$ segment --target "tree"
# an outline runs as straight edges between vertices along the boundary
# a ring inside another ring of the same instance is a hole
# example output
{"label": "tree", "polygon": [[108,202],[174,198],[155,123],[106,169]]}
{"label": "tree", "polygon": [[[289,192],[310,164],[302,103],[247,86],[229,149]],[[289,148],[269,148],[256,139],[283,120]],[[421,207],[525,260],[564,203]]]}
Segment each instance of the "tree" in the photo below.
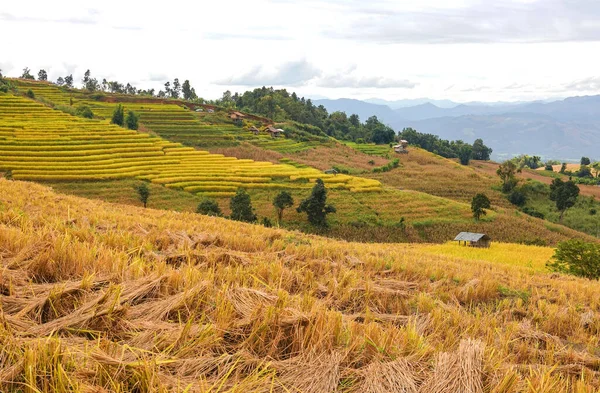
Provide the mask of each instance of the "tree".
{"label": "tree", "polygon": [[234,220],[246,222],[256,222],[257,218],[251,203],[251,199],[249,194],[243,189],[239,188],[234,196],[230,199],[231,218]]}
{"label": "tree", "polygon": [[91,92],[93,92],[99,89],[99,84],[96,78],[92,78],[90,70],[89,69],[85,72],[83,80],[82,81],[85,89],[86,89]]}
{"label": "tree", "polygon": [[559,244],[551,261],[547,262],[547,267],[553,271],[564,273],[596,280],[600,279],[600,244],[596,243],[589,243],[579,239],[572,239]]}
{"label": "tree", "polygon": [[560,173],[563,174],[565,173],[567,168],[567,164],[566,163],[562,163],[560,170]]}
{"label": "tree", "polygon": [[35,93],[30,89],[28,89],[26,93],[26,95],[28,98],[35,99]]}
{"label": "tree", "polygon": [[465,144],[460,147],[459,151],[459,155],[460,163],[463,165],[468,165],[472,156],[472,148],[469,144]]}
{"label": "tree", "polygon": [[273,201],[273,205],[275,206],[277,213],[277,223],[281,225],[284,209],[291,207],[295,203],[290,193],[286,191],[281,191],[275,198]]}
{"label": "tree", "polygon": [[30,73],[30,69],[27,67],[25,67],[21,76],[20,77],[20,78],[25,79],[31,80],[35,80],[35,77]]}
{"label": "tree", "polygon": [[599,161],[592,164],[592,168],[594,169],[595,174],[597,178],[600,178],[600,161]]}
{"label": "tree", "polygon": [[144,208],[148,207],[147,206],[147,204],[150,194],[150,190],[147,184],[146,183],[142,183],[136,187],[136,190],[138,194],[140,200],[143,204]]}
{"label": "tree", "polygon": [[178,79],[179,78],[175,78],[173,82],[173,85],[171,91],[171,98],[178,99],[180,95],[181,89],[181,85]]}
{"label": "tree", "polygon": [[138,128],[138,118],[137,114],[133,111],[128,111],[127,117],[125,120],[125,124],[128,129],[133,130],[137,130]]}
{"label": "tree", "polygon": [[486,160],[484,161],[490,160],[490,156],[493,150],[489,147],[485,146],[482,139],[476,139],[473,144],[473,149],[472,158],[476,160]]}
{"label": "tree", "polygon": [[501,178],[502,184],[502,188],[503,192],[507,193],[514,189],[518,182],[515,175],[521,171],[516,165],[513,161],[507,161],[502,164],[498,168],[496,174]]}
{"label": "tree", "polygon": [[548,162],[545,165],[545,171],[554,171],[554,168],[552,164]]}
{"label": "tree", "polygon": [[490,200],[488,198],[485,194],[479,193],[472,200],[471,209],[473,213],[473,217],[478,221],[482,215],[486,215],[487,213],[484,209],[489,209],[491,206]]}
{"label": "tree", "polygon": [[182,90],[183,98],[186,100],[194,100],[198,98],[195,92],[194,88],[191,87],[189,80],[185,80],[182,86]]}
{"label": "tree", "polygon": [[122,105],[123,104],[118,104],[114,111],[112,116],[111,123],[116,125],[123,126],[124,124],[124,109]]}
{"label": "tree", "polygon": [[43,81],[47,81],[48,77],[47,72],[43,69],[41,69],[38,73],[38,80]]}
{"label": "tree", "polygon": [[209,199],[204,199],[198,206],[196,212],[204,215],[221,217],[222,215],[221,209],[216,201]]}
{"label": "tree", "polygon": [[577,185],[571,180],[564,182],[561,179],[557,178],[552,181],[550,188],[551,192],[550,195],[550,199],[555,202],[558,210],[560,212],[559,221],[561,221],[566,210],[575,205],[580,191]]}
{"label": "tree", "polygon": [[591,162],[590,158],[586,157],[582,157],[580,161],[580,163],[582,166],[585,165],[590,165],[591,163]]}
{"label": "tree", "polygon": [[333,213],[337,212],[334,206],[326,204],[327,198],[327,191],[321,178],[317,179],[310,196],[306,199],[302,201],[297,210],[298,213],[306,212],[308,220],[313,226],[324,228],[328,227],[327,218],[327,214]]}
{"label": "tree", "polygon": [[59,77],[56,82],[57,85],[60,86],[64,85],[65,81],[64,81],[63,77]]}
{"label": "tree", "polygon": [[524,206],[527,200],[526,196],[524,192],[518,189],[515,189],[509,194],[508,199],[512,204],[520,207]]}
{"label": "tree", "polygon": [[73,88],[73,78],[72,73],[64,78],[64,86],[68,88]]}

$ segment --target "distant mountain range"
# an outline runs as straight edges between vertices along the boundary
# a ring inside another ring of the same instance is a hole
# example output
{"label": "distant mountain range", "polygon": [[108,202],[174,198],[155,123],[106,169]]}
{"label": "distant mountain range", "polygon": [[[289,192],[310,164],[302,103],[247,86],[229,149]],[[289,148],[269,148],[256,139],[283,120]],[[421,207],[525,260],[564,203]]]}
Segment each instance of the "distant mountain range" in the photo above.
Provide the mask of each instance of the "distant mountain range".
{"label": "distant mountain range", "polygon": [[[458,104],[451,101],[440,101],[426,102],[411,106],[398,107],[400,101],[387,102],[391,105],[382,105],[383,100],[368,100],[372,102],[349,99],[329,100],[314,100],[315,105],[324,105],[329,112],[338,111],[358,114],[363,121],[370,116],[374,115],[397,131],[409,126],[421,132],[436,134],[445,139],[461,139],[470,143],[481,137],[486,144],[493,148],[495,158],[504,158],[520,154],[540,155],[544,158],[577,161],[582,155],[600,159],[600,95],[567,98],[563,100],[547,102],[499,103],[488,104],[484,103]],[[396,109],[392,109],[391,104],[396,105]]]}

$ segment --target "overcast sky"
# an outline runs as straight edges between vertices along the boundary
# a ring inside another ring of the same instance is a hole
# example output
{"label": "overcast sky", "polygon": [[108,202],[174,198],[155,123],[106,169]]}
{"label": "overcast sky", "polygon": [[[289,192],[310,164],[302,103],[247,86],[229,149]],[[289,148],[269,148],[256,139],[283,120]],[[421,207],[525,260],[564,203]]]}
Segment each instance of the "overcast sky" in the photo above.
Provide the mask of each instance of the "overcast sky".
{"label": "overcast sky", "polygon": [[25,1],[7,0],[0,6],[0,68],[5,75],[18,76],[26,65],[36,74],[40,68],[46,69],[51,80],[72,73],[78,82],[88,67],[96,78],[130,82],[138,87],[161,87],[168,78],[189,79],[201,97],[215,98],[227,89],[240,92],[265,85],[287,88],[309,97],[398,99],[426,97],[459,101],[513,101],[600,93],[600,0],[326,0],[178,1],[164,2],[96,0],[82,1]]}

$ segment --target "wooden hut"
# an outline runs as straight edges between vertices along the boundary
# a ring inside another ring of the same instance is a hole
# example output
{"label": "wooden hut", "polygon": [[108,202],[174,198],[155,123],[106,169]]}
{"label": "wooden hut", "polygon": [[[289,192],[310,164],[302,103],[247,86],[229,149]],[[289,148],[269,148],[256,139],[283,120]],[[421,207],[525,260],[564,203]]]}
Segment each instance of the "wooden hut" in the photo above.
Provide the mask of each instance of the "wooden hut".
{"label": "wooden hut", "polygon": [[484,234],[467,232],[461,232],[455,237],[454,241],[458,241],[459,245],[464,243],[465,246],[481,248],[489,248],[491,245],[491,239],[488,235]]}
{"label": "wooden hut", "polygon": [[284,130],[275,128],[271,125],[270,125],[266,127],[266,132],[270,133],[271,137],[273,137],[274,138],[279,137],[280,134],[284,133]]}
{"label": "wooden hut", "polygon": [[400,140],[398,145],[393,146],[395,152],[398,153],[403,154],[407,154],[408,152],[408,141],[404,140]]}
{"label": "wooden hut", "polygon": [[250,131],[255,135],[259,135],[260,131],[257,127],[253,126],[252,125],[249,129],[249,131]]}

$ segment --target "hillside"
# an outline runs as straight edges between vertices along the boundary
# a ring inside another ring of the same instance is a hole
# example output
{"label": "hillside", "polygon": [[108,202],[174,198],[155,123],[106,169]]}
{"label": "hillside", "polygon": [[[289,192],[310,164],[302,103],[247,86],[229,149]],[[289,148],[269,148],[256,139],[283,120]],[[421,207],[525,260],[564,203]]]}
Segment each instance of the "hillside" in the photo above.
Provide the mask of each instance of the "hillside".
{"label": "hillside", "polygon": [[434,393],[443,391],[498,392],[589,392],[600,386],[597,370],[600,290],[595,282],[544,272],[544,261],[553,250],[539,247],[494,244],[490,250],[470,250],[454,246],[362,244],[342,242],[187,213],[166,212],[105,203],[55,194],[41,185],[0,179],[0,300],[0,339],[4,350],[0,360],[0,390],[58,392],[120,391],[167,392],[373,392],[394,391]]}
{"label": "hillside", "polygon": [[[249,191],[258,216],[277,222],[272,201],[282,189],[291,191],[296,204],[308,196],[315,178],[323,178],[329,190],[329,201],[337,207],[337,213],[330,216],[329,236],[350,240],[389,242],[445,242],[464,230],[487,232],[497,240],[552,245],[564,239],[581,236],[578,232],[540,220],[515,214],[502,195],[490,189],[495,180],[423,151],[416,150],[404,158],[399,168],[387,173],[373,173],[373,168],[388,165],[390,158],[370,156],[357,150],[371,145],[344,146],[331,139],[315,144],[291,138],[268,138],[269,143],[280,143],[281,148],[251,139],[252,133],[228,120],[227,112],[218,109],[213,113],[190,110],[188,104],[176,101],[104,94],[97,97],[79,90],[62,89],[46,83],[17,81],[21,86],[33,89],[37,101],[10,94],[0,95],[0,117],[3,121],[0,137],[0,170],[9,171],[14,179],[41,181],[62,192],[120,203],[140,204],[135,188],[143,181],[149,181],[151,194],[148,206],[179,211],[195,211],[198,204],[207,197],[216,199],[225,214],[230,214],[229,199],[239,187]],[[118,103],[140,114],[141,132],[131,131],[109,124],[109,118]],[[473,195],[482,191],[490,193],[494,206],[484,220],[474,223],[468,204]],[[286,228],[315,232],[303,215],[289,208],[282,223]],[[59,104],[72,102],[74,107],[85,104],[93,109],[96,119],[84,119],[63,112]],[[349,174],[327,175],[322,172],[334,166]],[[306,126],[290,124],[300,130]],[[389,157],[389,151],[379,153]]]}

